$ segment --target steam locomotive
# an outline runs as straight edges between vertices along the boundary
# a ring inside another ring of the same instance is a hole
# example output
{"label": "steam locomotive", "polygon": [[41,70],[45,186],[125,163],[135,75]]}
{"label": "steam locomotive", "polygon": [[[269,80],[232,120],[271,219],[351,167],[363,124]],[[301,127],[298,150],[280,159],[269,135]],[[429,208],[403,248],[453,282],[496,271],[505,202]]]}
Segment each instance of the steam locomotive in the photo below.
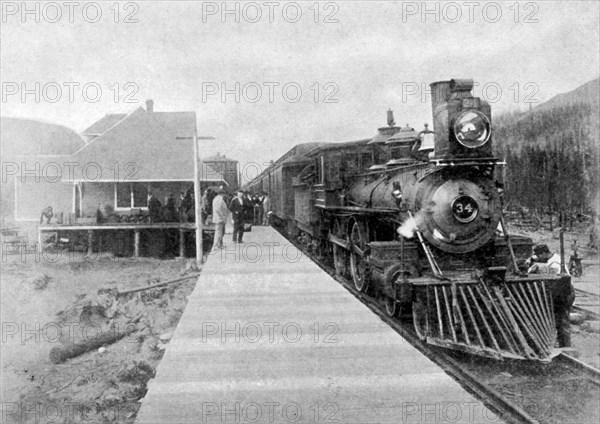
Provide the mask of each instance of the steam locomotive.
{"label": "steam locomotive", "polygon": [[508,358],[548,361],[556,353],[555,344],[566,347],[570,342],[568,323],[568,297],[572,288],[569,275],[525,274],[522,269],[524,260],[531,255],[532,239],[509,235],[502,214],[502,184],[495,175],[496,168],[505,164],[492,155],[491,105],[471,94],[473,80],[454,79],[431,84],[434,132],[425,127],[420,133],[408,126],[396,127],[392,111],[388,111],[388,126],[380,128],[373,138],[343,143],[309,143],[297,145],[251,182],[248,190],[270,192],[273,211],[273,224],[280,227],[315,255],[333,263],[337,274],[352,279],[357,291],[384,298],[387,314],[412,319],[416,334],[428,343],[497,359]]}

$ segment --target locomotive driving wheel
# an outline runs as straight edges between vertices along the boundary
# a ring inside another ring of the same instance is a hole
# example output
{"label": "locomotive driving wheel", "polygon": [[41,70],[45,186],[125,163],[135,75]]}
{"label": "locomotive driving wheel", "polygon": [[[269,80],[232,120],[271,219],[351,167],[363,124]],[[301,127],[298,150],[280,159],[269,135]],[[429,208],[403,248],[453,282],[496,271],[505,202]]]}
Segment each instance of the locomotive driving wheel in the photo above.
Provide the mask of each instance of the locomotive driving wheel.
{"label": "locomotive driving wheel", "polygon": [[[340,246],[334,243],[332,243],[333,262],[336,273],[336,275],[344,277],[348,277],[348,254],[346,250]],[[342,229],[341,221],[337,220],[336,219],[333,230],[333,234],[338,237],[345,239],[346,237]]]}
{"label": "locomotive driving wheel", "polygon": [[369,276],[367,266],[363,256],[354,249],[357,247],[362,251],[366,250],[367,242],[367,231],[366,226],[362,223],[354,222],[350,234],[350,240],[352,244],[352,247],[350,255],[350,265],[353,282],[357,290],[361,292],[366,292],[369,284]]}

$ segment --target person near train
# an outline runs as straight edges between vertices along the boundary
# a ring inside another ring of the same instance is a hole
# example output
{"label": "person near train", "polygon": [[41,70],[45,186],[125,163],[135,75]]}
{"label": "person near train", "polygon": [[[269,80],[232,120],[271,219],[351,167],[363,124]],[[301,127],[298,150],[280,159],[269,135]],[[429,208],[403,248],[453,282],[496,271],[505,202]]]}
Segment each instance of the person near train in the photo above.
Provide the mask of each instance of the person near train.
{"label": "person near train", "polygon": [[271,211],[271,200],[269,195],[270,194],[265,192],[264,195],[262,203],[263,207],[263,221],[262,225],[267,226],[269,225],[269,215]]}
{"label": "person near train", "polygon": [[169,193],[165,198],[165,205],[163,209],[163,222],[178,222],[178,214],[175,203],[175,199],[173,193]]}
{"label": "person near train", "polygon": [[229,212],[224,196],[224,191],[219,189],[216,194],[212,202],[212,221],[215,225],[215,230],[213,244],[213,250],[219,250],[223,248],[223,238],[227,219]]}
{"label": "person near train", "polygon": [[40,224],[43,224],[44,218],[46,219],[46,224],[50,224],[51,220],[54,215],[53,210],[51,206],[48,206],[42,210],[40,220]]}
{"label": "person near train", "polygon": [[244,213],[244,223],[252,225],[253,222],[254,206],[252,195],[248,192],[247,191],[243,193]]}
{"label": "person near train", "polygon": [[207,188],[207,195],[206,212],[209,217],[213,214],[212,208],[212,204],[216,194],[214,190],[209,188],[208,190]]}
{"label": "person near train", "polygon": [[229,208],[232,214],[233,222],[233,243],[242,243],[243,236],[244,230],[244,225],[245,219],[247,212],[247,203],[244,198],[244,192],[240,189],[238,189],[236,197],[233,198],[230,203]]}
{"label": "person near train", "polygon": [[256,225],[261,225],[262,221],[262,202],[259,195],[255,193],[252,197],[253,209],[254,214],[253,215],[253,224]]}
{"label": "person near train", "polygon": [[193,205],[192,193],[193,193],[192,189],[188,189],[185,194],[182,191],[180,194],[179,210],[180,218],[181,222],[188,222],[188,212]]}
{"label": "person near train", "polygon": [[533,247],[533,255],[526,262],[528,266],[528,273],[533,274],[544,273],[562,275],[566,277],[551,286],[551,293],[554,309],[554,315],[559,347],[571,347],[570,324],[569,317],[570,311],[575,299],[575,295],[569,274],[569,270],[561,265],[561,259],[560,255],[551,252],[549,248],[546,244],[539,244]]}
{"label": "person near train", "polygon": [[162,221],[162,205],[160,201],[153,193],[149,192],[148,195],[148,209],[151,223],[156,223]]}
{"label": "person near train", "polygon": [[[527,261],[528,269],[528,273],[542,273],[557,274],[561,273],[562,264],[560,255],[556,253],[551,252],[546,244],[539,244],[533,247],[533,254]],[[569,270],[565,267],[564,272],[569,276]]]}
{"label": "person near train", "polygon": [[209,191],[205,190],[201,197],[200,201],[201,211],[201,218],[203,223],[205,223],[208,215],[206,212],[208,199],[208,192]]}

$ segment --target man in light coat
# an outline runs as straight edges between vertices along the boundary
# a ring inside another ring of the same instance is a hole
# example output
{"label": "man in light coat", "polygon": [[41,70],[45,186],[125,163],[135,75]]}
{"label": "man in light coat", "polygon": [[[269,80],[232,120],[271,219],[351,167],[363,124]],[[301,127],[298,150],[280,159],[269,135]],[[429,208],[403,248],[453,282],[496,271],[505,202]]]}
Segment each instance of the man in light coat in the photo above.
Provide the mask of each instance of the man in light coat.
{"label": "man in light coat", "polygon": [[271,200],[268,193],[265,192],[262,204],[263,208],[263,225],[268,227],[269,223],[269,215],[271,211]]}
{"label": "man in light coat", "polygon": [[213,200],[212,204],[213,218],[213,222],[215,225],[215,232],[213,244],[213,250],[219,250],[223,248],[223,238],[225,227],[226,222],[229,211],[226,203],[224,199],[224,194],[222,190],[218,190],[217,194]]}

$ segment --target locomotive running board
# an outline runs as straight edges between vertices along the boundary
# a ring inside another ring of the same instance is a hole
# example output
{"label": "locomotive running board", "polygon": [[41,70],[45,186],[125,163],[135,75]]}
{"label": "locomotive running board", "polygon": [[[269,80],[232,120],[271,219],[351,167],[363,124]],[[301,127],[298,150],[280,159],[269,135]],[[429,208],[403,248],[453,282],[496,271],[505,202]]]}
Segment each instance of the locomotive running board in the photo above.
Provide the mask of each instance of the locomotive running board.
{"label": "locomotive running board", "polygon": [[554,347],[556,339],[556,331],[552,300],[545,280],[525,278],[491,283],[482,279],[466,282],[457,282],[437,281],[433,283],[415,285],[421,312],[414,315],[416,331],[430,344],[483,356],[499,359],[504,358],[548,361],[559,352]]}

